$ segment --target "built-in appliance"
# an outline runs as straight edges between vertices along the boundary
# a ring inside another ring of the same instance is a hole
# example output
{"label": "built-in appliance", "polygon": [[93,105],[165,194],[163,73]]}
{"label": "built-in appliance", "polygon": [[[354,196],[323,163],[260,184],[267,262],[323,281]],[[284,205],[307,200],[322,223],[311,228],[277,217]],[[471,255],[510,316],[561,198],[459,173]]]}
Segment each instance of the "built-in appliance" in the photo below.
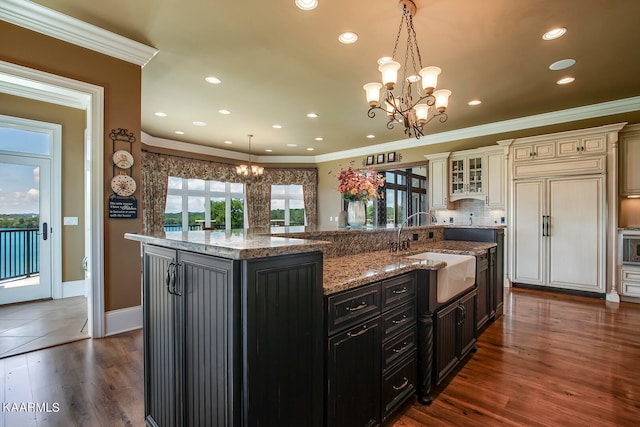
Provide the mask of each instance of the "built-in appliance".
{"label": "built-in appliance", "polygon": [[640,235],[623,235],[622,262],[623,264],[640,265]]}

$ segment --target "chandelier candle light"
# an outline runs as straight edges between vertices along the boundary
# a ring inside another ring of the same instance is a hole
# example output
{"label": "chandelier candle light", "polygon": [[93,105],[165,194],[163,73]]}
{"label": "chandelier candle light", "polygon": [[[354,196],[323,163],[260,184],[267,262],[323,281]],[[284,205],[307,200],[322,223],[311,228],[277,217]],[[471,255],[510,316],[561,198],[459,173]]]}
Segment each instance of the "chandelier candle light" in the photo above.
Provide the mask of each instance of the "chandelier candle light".
{"label": "chandelier candle light", "polygon": [[[395,123],[403,123],[405,135],[414,136],[418,139],[423,135],[423,126],[437,116],[442,124],[448,119],[446,112],[451,91],[444,89],[436,90],[438,77],[442,69],[434,66],[423,67],[412,18],[418,10],[413,0],[400,0],[399,4],[402,8],[402,16],[395,43],[392,58],[386,57],[378,59],[378,68],[382,75],[382,83],[376,82],[368,83],[363,86],[369,105],[368,116],[373,119],[376,114],[375,109],[383,110],[389,118],[387,129],[393,129]],[[398,72],[402,66],[396,59],[397,49],[403,27],[406,23],[407,41],[404,62],[402,84],[398,96],[393,93],[398,77]],[[384,84],[385,91],[384,100],[380,103],[380,92]],[[411,63],[411,67],[408,71],[409,59]]]}
{"label": "chandelier candle light", "polygon": [[251,160],[252,155],[251,152],[251,140],[253,136],[252,134],[248,134],[249,142],[249,160],[248,165],[244,165],[244,164],[236,166],[236,173],[241,180],[245,183],[250,183],[254,181],[263,176],[264,172],[264,168],[260,166],[256,165],[252,165]]}

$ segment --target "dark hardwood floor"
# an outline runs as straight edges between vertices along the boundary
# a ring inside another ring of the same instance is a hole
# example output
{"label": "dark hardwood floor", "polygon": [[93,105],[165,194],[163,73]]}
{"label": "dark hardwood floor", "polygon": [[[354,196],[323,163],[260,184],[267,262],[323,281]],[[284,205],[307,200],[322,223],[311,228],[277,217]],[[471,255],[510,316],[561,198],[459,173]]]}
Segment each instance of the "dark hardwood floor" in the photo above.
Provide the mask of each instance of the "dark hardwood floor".
{"label": "dark hardwood floor", "polygon": [[[478,343],[478,351],[438,395],[431,406],[422,406],[413,399],[395,416],[387,422],[386,426],[638,426],[640,419],[640,304],[625,303],[611,304],[601,300],[533,290],[517,289],[506,294],[505,314],[484,332]],[[141,330],[99,340],[86,340],[0,360],[2,383],[0,390],[2,426],[143,426],[143,375]],[[50,412],[18,412],[20,403],[46,403]],[[19,405],[9,411],[6,403]]]}

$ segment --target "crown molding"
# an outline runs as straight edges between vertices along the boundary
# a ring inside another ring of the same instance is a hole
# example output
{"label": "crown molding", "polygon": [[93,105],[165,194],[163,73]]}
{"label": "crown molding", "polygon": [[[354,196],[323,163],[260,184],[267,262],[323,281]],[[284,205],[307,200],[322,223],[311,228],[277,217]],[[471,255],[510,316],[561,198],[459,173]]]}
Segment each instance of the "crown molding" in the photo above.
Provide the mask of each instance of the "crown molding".
{"label": "crown molding", "polygon": [[[319,163],[369,155],[374,152],[396,151],[423,146],[508,132],[570,122],[640,110],[640,96],[551,112],[520,118],[486,124],[445,132],[427,135],[419,139],[405,139],[374,145],[313,156],[252,156],[252,159],[262,163]],[[242,153],[194,144],[152,137],[143,133],[143,142],[154,146],[221,157],[238,160],[248,160],[249,156]],[[614,124],[597,128],[601,130],[607,128],[616,129],[625,125]],[[144,141],[145,135],[149,138],[149,142]],[[569,132],[582,132],[578,130]]]}
{"label": "crown molding", "polygon": [[638,96],[579,107],[545,113],[481,125],[450,131],[426,135],[418,140],[414,139],[404,139],[381,144],[314,156],[318,162],[324,162],[368,155],[374,152],[395,151],[429,145],[479,137],[570,122],[636,111],[640,111],[640,96]]}
{"label": "crown molding", "polygon": [[27,0],[2,0],[0,4],[0,20],[82,47],[144,67],[159,51],[156,49],[58,12]]}

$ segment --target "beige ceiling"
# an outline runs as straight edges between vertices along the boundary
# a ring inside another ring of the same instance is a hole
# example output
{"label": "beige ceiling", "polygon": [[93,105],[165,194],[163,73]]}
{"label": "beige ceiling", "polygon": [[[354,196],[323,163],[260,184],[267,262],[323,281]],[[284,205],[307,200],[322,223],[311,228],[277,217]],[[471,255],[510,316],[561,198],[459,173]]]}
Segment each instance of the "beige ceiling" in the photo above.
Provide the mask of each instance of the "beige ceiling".
{"label": "beige ceiling", "polygon": [[[253,153],[264,155],[268,147],[277,155],[317,155],[405,139],[400,126],[390,132],[383,117],[368,119],[362,84],[379,79],[376,59],[391,53],[401,15],[396,0],[321,0],[313,12],[296,9],[294,1],[130,0],[89,1],[67,0],[39,0],[35,2],[160,50],[158,54],[143,70],[142,129],[151,136],[246,152],[248,132],[254,134]],[[640,95],[640,32],[638,24],[640,0],[417,0],[418,12],[414,22],[424,65],[437,65],[443,69],[438,87],[452,90],[447,123],[432,123],[425,128],[426,133],[443,132]],[[565,128],[625,120],[640,122],[639,111],[567,124]],[[569,32],[559,40],[544,42],[540,35],[556,26],[566,26]],[[564,58],[575,58],[576,64],[566,71],[549,71],[548,65]],[[343,31],[357,32],[360,41],[353,45],[341,45],[336,38]],[[573,84],[559,86],[554,82],[567,74],[577,78]],[[212,74],[223,80],[221,85],[207,84],[203,78]],[[484,103],[472,108],[466,102],[478,98]],[[539,134],[541,129],[530,129],[519,134]],[[192,125],[195,120],[207,122],[206,128]],[[318,112],[318,119],[306,118],[308,112]],[[231,115],[218,114],[219,108],[231,111]],[[160,110],[169,116],[162,118],[153,115]],[[283,129],[273,129],[272,124],[281,124]]]}

